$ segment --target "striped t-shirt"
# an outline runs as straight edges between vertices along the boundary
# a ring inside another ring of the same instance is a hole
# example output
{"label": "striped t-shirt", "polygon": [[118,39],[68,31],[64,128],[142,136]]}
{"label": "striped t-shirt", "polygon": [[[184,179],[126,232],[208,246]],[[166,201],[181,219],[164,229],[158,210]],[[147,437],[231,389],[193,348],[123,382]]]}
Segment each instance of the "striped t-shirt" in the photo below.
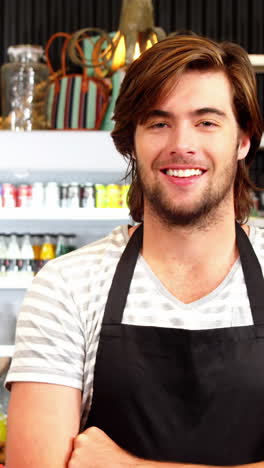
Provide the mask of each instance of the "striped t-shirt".
{"label": "striped t-shirt", "polygon": [[[13,381],[27,381],[60,384],[80,389],[82,393],[82,428],[88,414],[92,397],[95,361],[104,309],[112,279],[117,263],[129,239],[128,226],[119,226],[106,237],[66,255],[51,261],[38,273],[26,295],[18,319],[15,352],[6,381],[8,388]],[[152,271],[141,254],[137,262],[123,316],[123,323],[145,326],[149,325],[161,327],[193,329],[205,329],[252,325],[252,317],[240,261],[236,261],[231,270],[223,281],[216,289],[206,296],[189,304],[182,303],[167,290]],[[264,265],[264,230],[251,226],[250,238],[263,269]]]}

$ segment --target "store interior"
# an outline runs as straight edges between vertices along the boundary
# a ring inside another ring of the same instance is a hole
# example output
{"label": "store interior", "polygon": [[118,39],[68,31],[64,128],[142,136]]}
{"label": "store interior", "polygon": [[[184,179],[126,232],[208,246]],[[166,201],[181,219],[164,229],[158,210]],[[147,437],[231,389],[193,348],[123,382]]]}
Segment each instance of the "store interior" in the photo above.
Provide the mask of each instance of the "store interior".
{"label": "store interior", "polygon": [[[126,162],[115,149],[110,134],[114,124],[111,118],[120,85],[128,64],[146,48],[171,33],[201,34],[217,41],[227,40],[239,43],[250,55],[256,74],[260,107],[264,111],[264,33],[263,26],[264,4],[262,0],[56,0],[2,0],[0,22],[0,66],[1,78],[0,135],[1,152],[0,163],[0,290],[0,449],[4,438],[9,395],[3,385],[13,351],[17,315],[27,289],[39,268],[47,261],[106,235],[117,225],[132,223],[126,201],[129,179]],[[127,39],[136,21],[152,29],[148,37],[138,30],[132,59],[126,50],[118,57],[113,54],[121,45],[122,35]],[[264,141],[251,168],[251,175],[257,186],[264,189]],[[252,194],[256,202],[251,221],[264,227],[264,195],[260,190]],[[88,80],[94,88],[89,99],[78,87]],[[99,86],[94,77],[104,82]],[[94,105],[100,98],[100,107]]]}

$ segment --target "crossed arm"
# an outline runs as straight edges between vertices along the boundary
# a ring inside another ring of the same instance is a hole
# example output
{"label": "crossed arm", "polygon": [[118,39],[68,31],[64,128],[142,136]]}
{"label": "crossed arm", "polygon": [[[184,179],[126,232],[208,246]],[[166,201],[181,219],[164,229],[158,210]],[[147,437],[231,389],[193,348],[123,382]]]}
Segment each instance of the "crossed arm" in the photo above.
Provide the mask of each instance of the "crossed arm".
{"label": "crossed arm", "polygon": [[[83,433],[77,436],[74,442],[74,449],[69,463],[67,468],[101,468],[105,467],[112,468],[193,468],[221,468],[216,466],[212,467],[204,465],[184,464],[180,463],[160,462],[139,459],[131,455],[122,449],[111,440],[104,432],[97,428],[90,428]],[[264,462],[243,465],[243,468],[263,468]]]}
{"label": "crossed arm", "polygon": [[[49,468],[157,468],[209,468],[202,465],[190,465],[179,463],[158,462],[139,459],[125,451],[116,444],[102,431],[96,428],[90,428],[78,436],[80,421],[81,392],[79,390],[63,386],[31,382],[25,383],[13,383],[8,415],[8,431],[6,468],[30,468],[34,467]],[[244,468],[264,468],[264,462],[247,465],[243,465]]]}

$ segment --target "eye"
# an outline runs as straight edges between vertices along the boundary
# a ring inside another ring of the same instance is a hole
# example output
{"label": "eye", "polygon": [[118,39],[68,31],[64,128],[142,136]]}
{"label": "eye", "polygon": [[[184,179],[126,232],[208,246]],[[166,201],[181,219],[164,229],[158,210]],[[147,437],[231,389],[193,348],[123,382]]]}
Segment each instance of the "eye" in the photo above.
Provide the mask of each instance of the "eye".
{"label": "eye", "polygon": [[201,121],[203,122],[199,122],[198,125],[199,126],[201,126],[207,128],[214,127],[218,125],[214,122],[210,121]]}
{"label": "eye", "polygon": [[168,126],[168,124],[164,122],[155,122],[157,123],[150,124],[150,128],[164,128]]}

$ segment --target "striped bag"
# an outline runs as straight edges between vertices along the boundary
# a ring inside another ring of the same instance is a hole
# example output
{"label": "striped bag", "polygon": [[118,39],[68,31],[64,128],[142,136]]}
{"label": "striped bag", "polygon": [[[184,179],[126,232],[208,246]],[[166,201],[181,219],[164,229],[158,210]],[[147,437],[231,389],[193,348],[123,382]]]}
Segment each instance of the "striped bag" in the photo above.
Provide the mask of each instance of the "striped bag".
{"label": "striped bag", "polygon": [[[104,80],[104,82],[108,85],[110,90],[109,103],[103,120],[100,129],[110,131],[114,129],[114,122],[112,119],[117,98],[119,94],[121,84],[125,74],[125,70],[119,69],[114,72],[113,73],[112,66],[113,55],[115,50],[113,39],[116,35],[115,31],[108,33],[100,28],[94,28],[88,27],[76,31],[72,34],[68,49],[68,56],[73,63],[79,66],[85,65],[87,74]],[[80,53],[80,43],[82,53]]]}
{"label": "striped bag", "polygon": [[[91,130],[100,129],[102,123],[109,103],[109,96],[110,90],[105,80],[93,76],[89,76],[84,66],[81,74],[66,72],[66,63],[67,47],[72,35],[61,33],[55,33],[49,40],[45,48],[47,62],[50,72],[50,82],[47,101],[47,120],[49,128],[65,130],[73,129],[78,130]],[[49,55],[50,46],[57,37],[63,37],[65,38],[61,53],[61,70],[55,72],[52,66]],[[79,53],[82,57],[83,52],[80,47]]]}

